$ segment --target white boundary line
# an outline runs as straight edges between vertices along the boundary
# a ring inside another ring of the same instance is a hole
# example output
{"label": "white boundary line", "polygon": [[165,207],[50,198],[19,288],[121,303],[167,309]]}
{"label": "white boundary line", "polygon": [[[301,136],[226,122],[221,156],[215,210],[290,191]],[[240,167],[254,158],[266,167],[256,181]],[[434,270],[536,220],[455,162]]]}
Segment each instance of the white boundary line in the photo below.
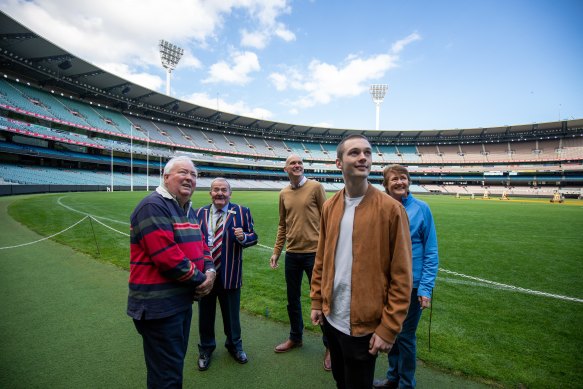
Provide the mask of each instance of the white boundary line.
{"label": "white boundary line", "polygon": [[477,277],[471,276],[456,272],[441,268],[439,268],[439,271],[456,276],[480,282],[481,283],[492,285],[499,288],[513,290],[529,294],[537,295],[554,298],[562,300],[571,301],[576,302],[583,303],[583,299],[576,298],[562,295],[555,294],[533,290],[520,287],[483,279]]}
{"label": "white boundary line", "polygon": [[96,219],[92,215],[88,215],[89,218],[95,221],[101,225],[111,230],[123,235],[127,237],[131,236],[127,233],[122,232],[111,227]]}
{"label": "white boundary line", "polygon": [[90,214],[73,208],[64,204],[63,204],[61,200],[67,196],[62,196],[57,199],[57,203],[61,206],[73,212],[88,216],[89,216],[95,220],[98,219],[107,220],[116,223],[127,225],[129,226],[130,223],[108,218]]}
{"label": "white boundary line", "polygon": [[[511,285],[509,285],[472,276],[456,272],[439,267],[439,271],[448,274],[459,277],[477,281],[476,286],[483,286],[490,285],[496,288],[529,294],[553,298],[561,300],[583,303],[583,299],[533,290]],[[105,227],[126,236],[129,236],[129,234],[124,233],[113,228],[97,220],[97,216],[82,212],[65,205],[60,201],[66,196],[62,196],[58,200],[59,205],[74,212],[80,213],[86,215]],[[104,217],[98,217],[101,219],[124,224],[129,224],[117,220]],[[256,245],[267,250],[272,250],[273,248],[264,245],[258,244]],[[77,225],[80,221],[76,223]]]}
{"label": "white boundary line", "polygon": [[80,220],[72,225],[61,231],[46,237],[40,239],[35,241],[30,242],[12,246],[0,247],[0,250],[16,248],[30,245],[38,243],[44,241],[61,234],[65,232],[79,224],[90,217],[91,216],[86,216]]}

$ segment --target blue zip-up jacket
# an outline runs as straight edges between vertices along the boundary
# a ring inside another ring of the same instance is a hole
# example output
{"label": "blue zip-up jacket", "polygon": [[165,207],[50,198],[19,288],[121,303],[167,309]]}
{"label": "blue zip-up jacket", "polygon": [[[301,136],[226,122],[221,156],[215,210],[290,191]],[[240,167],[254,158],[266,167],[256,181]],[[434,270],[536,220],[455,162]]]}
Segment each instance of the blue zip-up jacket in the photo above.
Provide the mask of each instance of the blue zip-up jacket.
{"label": "blue zip-up jacket", "polygon": [[413,275],[413,288],[418,288],[418,296],[431,297],[432,290],[434,286],[438,270],[438,246],[435,226],[429,206],[409,193],[407,197],[403,197],[402,201],[409,219],[411,240],[412,240],[413,261],[412,265]]}

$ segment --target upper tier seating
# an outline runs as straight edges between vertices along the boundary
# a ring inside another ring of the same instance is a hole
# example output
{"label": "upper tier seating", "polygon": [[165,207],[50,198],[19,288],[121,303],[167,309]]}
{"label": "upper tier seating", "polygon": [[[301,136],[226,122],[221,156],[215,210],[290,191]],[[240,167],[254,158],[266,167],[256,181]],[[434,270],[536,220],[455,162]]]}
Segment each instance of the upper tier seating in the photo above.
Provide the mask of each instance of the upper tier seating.
{"label": "upper tier seating", "polygon": [[[333,163],[335,159],[335,145],[305,141],[289,141],[259,138],[246,134],[240,128],[241,134],[220,132],[203,126],[193,128],[130,116],[102,106],[85,103],[58,93],[38,89],[22,83],[0,79],[0,102],[5,108],[38,117],[70,127],[70,131],[63,132],[59,137],[74,143],[80,139],[89,139],[90,147],[105,148],[129,152],[127,138],[133,135],[134,151],[162,157],[172,155],[175,151],[223,154],[234,156],[245,156],[253,161],[256,158],[266,159],[271,157],[284,160],[292,153],[302,156],[306,162],[317,164],[322,162]],[[449,145],[373,145],[373,160],[376,164],[385,165],[396,163],[407,165],[454,165],[504,163],[555,162],[583,159],[583,141],[580,137],[531,141]],[[37,128],[34,133],[40,136],[47,135],[46,131]],[[104,139],[104,134],[111,135],[115,140]],[[75,135],[76,130],[86,135]],[[16,129],[21,124],[13,124]]]}

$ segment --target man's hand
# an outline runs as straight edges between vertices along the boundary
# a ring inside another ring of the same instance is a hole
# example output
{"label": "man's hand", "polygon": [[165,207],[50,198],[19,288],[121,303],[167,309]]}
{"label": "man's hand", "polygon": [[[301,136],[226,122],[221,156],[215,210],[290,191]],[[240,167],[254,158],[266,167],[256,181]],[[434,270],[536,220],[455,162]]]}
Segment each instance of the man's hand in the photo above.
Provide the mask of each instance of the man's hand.
{"label": "man's hand", "polygon": [[278,268],[279,264],[278,266],[279,255],[273,254],[270,259],[270,265],[272,269],[274,269]]}
{"label": "man's hand", "polygon": [[211,271],[208,271],[204,274],[206,275],[206,279],[203,283],[196,287],[195,292],[195,297],[199,297],[198,298],[202,297],[206,295],[211,292],[216,277],[216,273]]}
{"label": "man's hand", "polygon": [[323,318],[323,314],[321,310],[312,310],[311,313],[311,320],[313,325],[322,325],[324,322]]}
{"label": "man's hand", "polygon": [[418,300],[420,304],[420,307],[422,310],[431,306],[431,298],[424,296],[418,296]]}
{"label": "man's hand", "polygon": [[369,343],[369,353],[372,355],[377,355],[379,351],[380,352],[387,352],[387,353],[391,350],[392,346],[392,344],[388,343],[385,341],[375,333],[373,333]]}
{"label": "man's hand", "polygon": [[234,231],[235,236],[239,241],[243,241],[245,237],[244,233],[242,228],[238,227],[233,229]]}

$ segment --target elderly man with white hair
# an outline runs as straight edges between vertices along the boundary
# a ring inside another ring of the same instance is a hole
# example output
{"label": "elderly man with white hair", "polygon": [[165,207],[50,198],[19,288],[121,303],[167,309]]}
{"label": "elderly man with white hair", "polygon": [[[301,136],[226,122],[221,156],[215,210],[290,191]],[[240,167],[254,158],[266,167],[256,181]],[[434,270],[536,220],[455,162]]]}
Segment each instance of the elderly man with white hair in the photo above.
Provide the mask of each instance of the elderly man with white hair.
{"label": "elderly man with white hair", "polygon": [[147,388],[182,387],[184,358],[187,350],[192,314],[192,302],[211,292],[216,274],[210,253],[192,209],[190,199],[196,187],[197,170],[189,158],[182,156],[171,159],[164,168],[164,182],[138,204],[130,218],[130,269],[127,313],[133,320],[138,333],[142,336],[144,353],[147,370]]}

